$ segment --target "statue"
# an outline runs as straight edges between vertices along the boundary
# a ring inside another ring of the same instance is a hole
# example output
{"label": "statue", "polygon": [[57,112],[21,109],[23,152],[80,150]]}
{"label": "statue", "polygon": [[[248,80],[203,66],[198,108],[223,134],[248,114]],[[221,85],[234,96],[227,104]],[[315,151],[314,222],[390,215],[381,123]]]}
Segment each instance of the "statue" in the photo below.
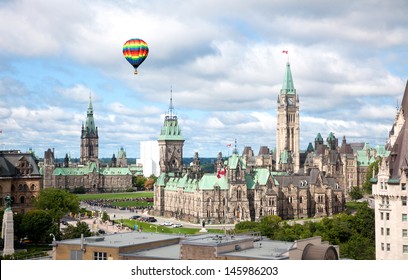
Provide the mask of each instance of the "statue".
{"label": "statue", "polygon": [[11,208],[11,202],[12,200],[10,195],[8,193],[5,198],[5,204],[6,202],[5,210],[10,210]]}

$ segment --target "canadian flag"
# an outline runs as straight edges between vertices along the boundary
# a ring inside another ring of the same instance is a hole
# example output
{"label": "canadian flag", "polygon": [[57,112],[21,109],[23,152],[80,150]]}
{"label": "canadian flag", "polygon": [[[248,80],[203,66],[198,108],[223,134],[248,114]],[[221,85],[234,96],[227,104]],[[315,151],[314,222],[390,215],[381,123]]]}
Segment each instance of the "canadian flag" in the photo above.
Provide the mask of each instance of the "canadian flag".
{"label": "canadian flag", "polygon": [[224,168],[218,171],[217,174],[217,178],[220,179],[221,177],[226,175],[226,171],[225,166]]}
{"label": "canadian flag", "polygon": [[225,146],[230,147],[233,145],[230,143]]}
{"label": "canadian flag", "polygon": [[282,53],[284,53],[288,54],[288,50],[282,50]]}

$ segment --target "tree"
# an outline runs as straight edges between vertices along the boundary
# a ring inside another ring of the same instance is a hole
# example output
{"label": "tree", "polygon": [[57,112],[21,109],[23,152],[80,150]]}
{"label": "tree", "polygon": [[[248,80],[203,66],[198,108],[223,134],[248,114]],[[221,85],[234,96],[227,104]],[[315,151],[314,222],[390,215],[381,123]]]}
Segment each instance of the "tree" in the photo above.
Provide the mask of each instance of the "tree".
{"label": "tree", "polygon": [[22,226],[24,230],[26,237],[36,244],[37,244],[41,241],[45,242],[50,239],[50,234],[54,224],[52,217],[48,211],[42,210],[31,210],[24,215],[22,221]]}
{"label": "tree", "polygon": [[153,175],[149,177],[145,182],[144,186],[146,190],[152,190],[154,185],[156,181],[156,179]]}
{"label": "tree", "polygon": [[235,225],[235,229],[237,233],[244,232],[255,231],[259,231],[259,224],[258,222],[250,221],[243,221],[241,222],[240,222]]}
{"label": "tree", "polygon": [[364,191],[368,194],[371,194],[372,192],[372,184],[370,181],[372,177],[373,179],[373,173],[378,174],[379,166],[380,161],[381,163],[381,157],[374,162],[369,165],[364,184],[363,183],[363,187]]}
{"label": "tree", "polygon": [[101,218],[103,222],[107,222],[105,221],[110,220],[110,216],[108,215],[106,211],[104,211],[102,215],[102,218]]}
{"label": "tree", "polygon": [[138,176],[134,177],[134,185],[135,185],[137,189],[141,189],[144,188],[146,180],[148,180],[143,176]]}
{"label": "tree", "polygon": [[48,188],[41,190],[39,196],[35,199],[34,204],[37,209],[46,210],[49,212],[52,217],[54,222],[59,226],[60,220],[63,216],[70,212],[74,213],[78,213],[79,209],[80,201],[77,195],[67,192],[69,191],[52,188]]}
{"label": "tree", "polygon": [[262,218],[260,222],[259,228],[263,236],[267,236],[269,238],[274,239],[276,234],[278,231],[282,220],[281,217],[274,215],[270,215]]}
{"label": "tree", "polygon": [[368,237],[361,235],[363,234],[356,233],[350,237],[347,243],[341,244],[340,249],[340,255],[344,258],[359,260],[375,260],[375,245],[373,240]]}
{"label": "tree", "polygon": [[363,193],[361,189],[357,186],[353,186],[349,193],[349,194],[352,199],[353,200],[357,200],[363,197]]}
{"label": "tree", "polygon": [[76,225],[77,226],[70,225],[70,224],[65,228],[63,236],[63,239],[69,239],[80,238],[82,233],[84,237],[87,237],[92,235],[89,226],[86,222],[80,222],[78,221]]}

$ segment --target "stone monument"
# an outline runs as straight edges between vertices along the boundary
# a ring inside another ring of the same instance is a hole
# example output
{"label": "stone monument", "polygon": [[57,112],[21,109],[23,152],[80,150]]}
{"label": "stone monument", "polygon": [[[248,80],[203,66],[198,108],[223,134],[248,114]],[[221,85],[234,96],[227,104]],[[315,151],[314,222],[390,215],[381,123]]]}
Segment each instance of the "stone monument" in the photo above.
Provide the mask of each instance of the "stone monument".
{"label": "stone monument", "polygon": [[4,242],[3,256],[7,255],[11,255],[15,253],[14,246],[14,230],[13,213],[11,209],[11,198],[9,194],[5,196],[5,199],[6,207],[4,212],[2,230],[1,237],[3,238]]}
{"label": "stone monument", "polygon": [[208,232],[205,227],[205,220],[202,220],[202,227],[200,231],[198,232],[203,232],[204,233]]}

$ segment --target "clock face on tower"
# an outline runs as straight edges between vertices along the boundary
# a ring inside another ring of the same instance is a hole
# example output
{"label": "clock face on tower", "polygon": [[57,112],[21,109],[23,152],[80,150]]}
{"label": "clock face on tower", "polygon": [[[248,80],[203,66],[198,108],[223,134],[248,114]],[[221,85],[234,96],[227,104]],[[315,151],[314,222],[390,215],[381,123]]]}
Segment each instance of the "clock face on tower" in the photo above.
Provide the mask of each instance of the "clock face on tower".
{"label": "clock face on tower", "polygon": [[288,97],[288,103],[289,105],[293,105],[294,104],[294,100],[293,97]]}

